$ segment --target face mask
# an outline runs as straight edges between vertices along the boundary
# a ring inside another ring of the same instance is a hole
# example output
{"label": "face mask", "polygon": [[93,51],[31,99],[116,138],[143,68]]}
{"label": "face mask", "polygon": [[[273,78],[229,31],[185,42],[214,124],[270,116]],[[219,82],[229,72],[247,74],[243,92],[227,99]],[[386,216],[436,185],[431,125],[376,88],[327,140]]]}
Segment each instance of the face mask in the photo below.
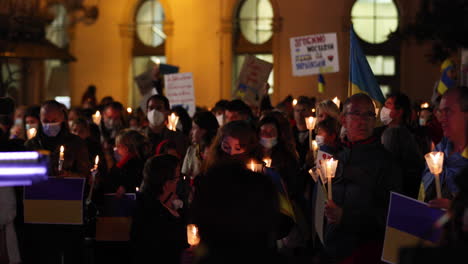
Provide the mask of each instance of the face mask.
{"label": "face mask", "polygon": [[325,137],[323,136],[317,135],[315,138],[315,140],[318,146],[322,146],[325,145]]}
{"label": "face mask", "polygon": [[427,121],[425,121],[427,120],[423,118],[419,118],[419,125],[421,126],[425,126]]}
{"label": "face mask", "polygon": [[17,118],[16,120],[15,118],[15,125],[22,125],[23,124],[23,120],[21,118]]}
{"label": "face mask", "polygon": [[224,121],[224,115],[222,114],[218,114],[217,113],[216,118],[220,127],[223,125]]}
{"label": "face mask", "polygon": [[156,126],[160,126],[164,121],[164,114],[161,112],[154,109],[147,113],[147,118],[149,122],[150,126],[154,127]]}
{"label": "face mask", "polygon": [[277,143],[277,138],[267,138],[261,137],[260,142],[261,145],[266,148],[269,149],[273,148]]}
{"label": "face mask", "polygon": [[59,133],[61,129],[61,122],[57,122],[55,123],[46,123],[42,125],[43,130],[44,134],[48,136],[49,137],[56,137]]}
{"label": "face mask", "polygon": [[390,118],[391,109],[388,108],[384,106],[385,107],[382,107],[380,114],[380,118],[381,120],[384,125],[388,125],[392,120],[391,116]]}
{"label": "face mask", "polygon": [[38,125],[36,124],[26,124],[25,126],[26,130],[28,130],[32,128],[33,128],[37,129],[38,127]]}

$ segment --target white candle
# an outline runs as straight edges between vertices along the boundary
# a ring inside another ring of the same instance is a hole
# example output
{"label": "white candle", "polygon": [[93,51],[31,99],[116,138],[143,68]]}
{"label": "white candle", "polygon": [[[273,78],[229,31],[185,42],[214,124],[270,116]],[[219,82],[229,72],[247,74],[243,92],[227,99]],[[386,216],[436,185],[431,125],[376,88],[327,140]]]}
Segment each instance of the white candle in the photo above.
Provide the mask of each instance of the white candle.
{"label": "white candle", "polygon": [[92,169],[97,170],[99,161],[99,157],[100,156],[96,155],[95,160],[94,168]]}
{"label": "white candle", "polygon": [[332,200],[332,179],[335,175],[336,170],[337,166],[338,160],[334,160],[332,157],[331,159],[327,159],[325,162],[325,170],[327,179],[328,191],[328,200]]}
{"label": "white candle", "polygon": [[444,154],[443,152],[430,152],[425,155],[425,158],[428,166],[431,172],[434,176],[436,191],[437,197],[438,199],[442,198],[440,182],[440,176],[439,178],[440,173],[442,173],[443,166]]}
{"label": "white candle", "polygon": [[61,144],[60,149],[59,157],[58,170],[59,172],[62,171],[64,159],[64,146],[62,145]]}
{"label": "white candle", "polygon": [[34,137],[37,133],[37,132],[36,128],[30,128],[29,130],[28,128],[27,135],[28,139],[30,139]]}
{"label": "white candle", "polygon": [[93,122],[97,125],[99,125],[101,121],[101,116],[99,111],[96,111],[96,113],[92,115]]}
{"label": "white candle", "polygon": [[305,118],[306,122],[307,129],[309,130],[313,130],[315,127],[316,122],[316,118],[312,116],[310,116]]}
{"label": "white candle", "polygon": [[190,246],[196,246],[199,244],[200,240],[200,238],[198,234],[198,230],[197,226],[193,224],[189,224],[188,226],[187,224],[187,241]]}
{"label": "white candle", "polygon": [[169,116],[168,120],[168,124],[167,126],[169,130],[176,131],[176,127],[179,119],[179,117],[173,113]]}
{"label": "white candle", "polygon": [[340,105],[340,99],[339,101],[338,97],[335,97],[331,100],[338,106],[339,109]]}

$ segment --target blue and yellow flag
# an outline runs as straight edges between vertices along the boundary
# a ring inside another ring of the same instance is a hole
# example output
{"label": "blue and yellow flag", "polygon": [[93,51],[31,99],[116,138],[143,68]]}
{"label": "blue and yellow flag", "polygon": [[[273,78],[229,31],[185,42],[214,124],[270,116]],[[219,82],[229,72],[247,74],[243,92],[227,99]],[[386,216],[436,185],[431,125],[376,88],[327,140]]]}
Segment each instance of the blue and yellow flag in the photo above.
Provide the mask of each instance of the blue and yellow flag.
{"label": "blue and yellow flag", "polygon": [[351,27],[350,34],[350,64],[349,83],[351,94],[361,93],[365,93],[371,97],[374,100],[384,105],[385,99],[379,85],[376,80],[374,75],[362,50],[360,46],[357,38],[354,31],[353,27]]}
{"label": "blue and yellow flag", "polygon": [[437,92],[441,95],[443,95],[447,90],[455,85],[455,80],[451,79],[448,73],[450,71],[454,69],[454,64],[452,60],[448,59],[445,59],[441,66],[441,78],[438,83],[437,88]]}
{"label": "blue and yellow flag", "polygon": [[320,93],[324,93],[325,87],[325,82],[324,78],[322,74],[319,74],[318,77],[318,92]]}

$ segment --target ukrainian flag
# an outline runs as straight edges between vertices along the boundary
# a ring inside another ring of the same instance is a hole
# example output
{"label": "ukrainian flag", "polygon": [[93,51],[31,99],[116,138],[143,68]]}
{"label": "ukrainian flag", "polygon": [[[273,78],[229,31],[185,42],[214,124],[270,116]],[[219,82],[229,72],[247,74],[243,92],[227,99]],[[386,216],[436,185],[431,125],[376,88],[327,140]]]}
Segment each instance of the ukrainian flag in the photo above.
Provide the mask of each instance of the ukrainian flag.
{"label": "ukrainian flag", "polygon": [[385,100],[384,96],[381,91],[380,87],[376,80],[374,75],[362,50],[359,44],[359,42],[355,34],[353,27],[351,25],[350,36],[350,66],[349,83],[351,94],[361,93],[365,93],[371,97],[374,100],[384,105]]}
{"label": "ukrainian flag", "polygon": [[318,77],[318,92],[320,93],[324,93],[325,87],[325,82],[324,78],[322,74],[319,74]]}
{"label": "ukrainian flag", "polygon": [[442,76],[438,83],[437,90],[437,92],[441,95],[442,95],[450,88],[455,85],[455,83],[448,75],[449,71],[454,69],[454,63],[449,59],[445,59],[441,66],[441,68]]}
{"label": "ukrainian flag", "polygon": [[280,212],[285,215],[288,216],[295,221],[296,221],[296,217],[294,211],[293,206],[290,200],[284,183],[279,173],[273,169],[269,168],[266,168],[266,175],[270,176],[278,192],[279,204],[280,208]]}
{"label": "ukrainian flag", "polygon": [[103,204],[99,211],[99,216],[97,217],[96,228],[96,241],[129,241],[132,222],[132,218],[136,205],[136,193],[126,193],[121,198],[117,198],[114,194],[105,194],[104,198],[102,202]]}
{"label": "ukrainian flag", "polygon": [[79,225],[83,224],[83,195],[85,180],[84,178],[60,178],[50,177],[47,181],[38,183],[25,187],[24,192],[24,222],[38,224],[70,224]]}
{"label": "ukrainian flag", "polygon": [[388,263],[398,263],[400,249],[405,247],[426,246],[434,246],[438,244],[442,234],[439,222],[445,215],[445,211],[435,208],[430,208],[427,204],[394,192],[391,193],[384,244],[382,255],[382,260]]}

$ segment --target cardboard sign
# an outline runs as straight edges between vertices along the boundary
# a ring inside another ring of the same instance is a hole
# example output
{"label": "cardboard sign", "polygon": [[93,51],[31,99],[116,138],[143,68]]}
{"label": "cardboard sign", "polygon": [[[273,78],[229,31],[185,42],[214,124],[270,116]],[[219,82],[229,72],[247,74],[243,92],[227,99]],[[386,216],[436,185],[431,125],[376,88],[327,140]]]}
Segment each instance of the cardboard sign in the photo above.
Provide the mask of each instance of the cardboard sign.
{"label": "cardboard sign", "polygon": [[63,224],[78,225],[83,224],[83,197],[85,178],[60,178],[50,177],[47,181],[40,182],[24,188],[24,222],[36,224]]}
{"label": "cardboard sign", "polygon": [[193,77],[192,73],[178,73],[176,74],[168,74],[164,75],[165,89],[166,96],[170,102],[171,108],[177,106],[181,106],[186,109],[190,116],[193,116],[195,112],[195,101],[194,90]]}
{"label": "cardboard sign", "polygon": [[241,71],[239,75],[238,82],[235,89],[233,93],[233,98],[238,99],[244,100],[248,104],[258,106],[260,102],[261,98],[261,92],[265,84],[268,80],[271,71],[273,67],[273,64],[259,59],[252,55],[246,55]]}
{"label": "cardboard sign", "polygon": [[321,73],[339,72],[339,63],[337,41],[336,33],[325,33],[323,34],[319,34],[290,38],[290,44],[293,74],[295,76],[315,75]]}

